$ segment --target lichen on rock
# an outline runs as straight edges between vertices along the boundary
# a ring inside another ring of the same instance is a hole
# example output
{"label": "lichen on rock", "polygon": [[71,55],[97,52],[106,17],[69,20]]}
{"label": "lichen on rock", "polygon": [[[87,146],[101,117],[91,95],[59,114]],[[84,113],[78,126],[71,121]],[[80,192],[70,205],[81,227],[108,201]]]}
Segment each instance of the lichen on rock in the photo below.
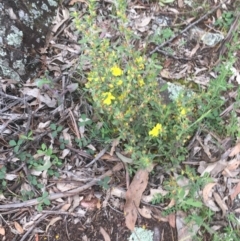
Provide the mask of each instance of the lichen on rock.
{"label": "lichen on rock", "polygon": [[23,32],[19,30],[16,26],[11,26],[11,31],[12,31],[7,37],[7,41],[8,45],[11,45],[16,47],[20,47],[22,42],[23,36]]}

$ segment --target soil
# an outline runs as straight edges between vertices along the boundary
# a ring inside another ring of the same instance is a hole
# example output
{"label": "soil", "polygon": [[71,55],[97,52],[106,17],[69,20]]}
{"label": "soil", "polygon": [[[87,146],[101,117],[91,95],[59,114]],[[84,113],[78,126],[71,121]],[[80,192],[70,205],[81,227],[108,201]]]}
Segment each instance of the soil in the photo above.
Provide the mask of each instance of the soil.
{"label": "soil", "polygon": [[[108,233],[112,240],[125,240],[129,237],[130,233],[125,226],[125,222],[123,214],[121,214],[108,208],[100,210],[88,212],[86,217],[80,219],[78,223],[74,224],[74,219],[76,218],[70,217],[66,217],[62,216],[63,220],[58,222],[53,226],[48,229],[50,230],[38,239],[41,241],[45,241],[47,237],[49,240],[56,241],[63,241],[67,240],[78,241],[86,240],[97,241],[104,241],[104,239],[100,232],[101,227]],[[48,225],[49,221],[47,221],[44,226]]]}
{"label": "soil", "polygon": [[[50,215],[43,221],[35,227],[35,232],[32,232],[31,236],[25,238],[24,240],[41,241],[106,241],[100,232],[100,228],[103,228],[109,236],[112,241],[127,241],[131,234],[131,231],[126,227],[125,222],[124,214],[109,207],[94,211],[88,211],[84,217],[78,218],[67,215]],[[157,241],[177,241],[177,233],[176,229],[172,229],[168,222],[159,222],[156,220],[143,218],[139,216],[136,226],[145,228],[153,231]],[[3,226],[6,230],[6,234],[3,241],[21,241],[23,236],[18,234],[15,235],[5,223]],[[61,219],[52,225],[50,225],[51,220],[57,217],[61,217]]]}

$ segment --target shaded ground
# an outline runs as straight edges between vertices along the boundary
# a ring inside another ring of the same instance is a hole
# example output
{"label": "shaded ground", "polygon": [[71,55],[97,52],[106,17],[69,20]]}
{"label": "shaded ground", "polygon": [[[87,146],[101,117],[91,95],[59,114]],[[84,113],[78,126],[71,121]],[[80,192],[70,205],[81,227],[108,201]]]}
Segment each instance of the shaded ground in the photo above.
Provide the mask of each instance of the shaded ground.
{"label": "shaded ground", "polygon": [[[89,240],[94,241],[105,241],[104,237],[101,235],[100,228],[103,228],[110,236],[111,240],[122,241],[127,241],[131,234],[131,232],[126,228],[124,215],[112,209],[108,207],[108,208],[95,211],[88,212],[84,218],[77,218],[72,216],[60,215],[50,215],[37,226],[38,234],[35,234],[33,240],[46,241],[46,240],[57,241],[65,241],[69,240],[78,241],[85,241]],[[172,229],[167,222],[159,222],[156,220],[150,220],[139,216],[137,225],[144,227],[155,232],[156,239],[160,235],[158,234],[162,235],[164,241],[168,241],[177,240],[176,230]],[[20,235],[15,235],[10,231],[8,227],[4,225],[6,229],[6,236],[4,240],[7,241],[20,240]],[[49,226],[50,221],[57,216],[60,220],[53,225]],[[47,232],[45,231],[47,227]]]}
{"label": "shaded ground", "polygon": [[[129,231],[125,226],[124,221],[125,223],[124,216],[114,211],[108,209],[108,207],[105,211],[104,209],[98,211],[92,212],[86,215],[86,217],[77,224],[74,224],[74,218],[64,218],[64,221],[60,221],[54,226],[50,228],[47,234],[51,237],[50,240],[74,240],[78,241],[83,240],[91,240],[95,241],[99,240],[104,240],[104,239],[100,232],[100,226],[110,235],[111,239],[116,240],[126,240],[129,236]],[[45,240],[44,236],[39,240]]]}

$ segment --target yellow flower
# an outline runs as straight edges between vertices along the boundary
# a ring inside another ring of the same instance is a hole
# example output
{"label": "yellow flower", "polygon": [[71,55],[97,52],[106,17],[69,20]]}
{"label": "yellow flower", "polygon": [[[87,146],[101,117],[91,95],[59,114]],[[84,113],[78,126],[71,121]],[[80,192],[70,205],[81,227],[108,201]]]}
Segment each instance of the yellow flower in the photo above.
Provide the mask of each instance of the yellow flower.
{"label": "yellow flower", "polygon": [[145,85],[145,83],[143,79],[139,79],[138,82],[140,87],[143,87],[141,86]]}
{"label": "yellow flower", "polygon": [[181,108],[180,114],[181,116],[185,116],[186,114],[186,109],[185,108]]}
{"label": "yellow flower", "polygon": [[136,59],[137,64],[138,63],[142,63],[143,61],[143,57],[141,56],[137,58]]}
{"label": "yellow flower", "polygon": [[139,57],[135,59],[137,60],[135,60],[140,70],[143,69],[144,69],[145,65],[144,67],[144,60],[142,56]]}
{"label": "yellow flower", "polygon": [[115,66],[111,68],[111,71],[113,76],[120,76],[124,73],[123,72],[118,66]]}
{"label": "yellow flower", "polygon": [[116,99],[115,98],[110,92],[105,92],[107,93],[103,93],[103,95],[105,98],[103,102],[104,104],[109,105],[111,104],[112,100]]}
{"label": "yellow flower", "polygon": [[118,87],[119,86],[123,84],[123,81],[122,80],[118,80],[117,83]]}
{"label": "yellow flower", "polygon": [[158,123],[150,132],[149,130],[149,135],[153,137],[157,137],[160,133],[162,130],[162,125]]}

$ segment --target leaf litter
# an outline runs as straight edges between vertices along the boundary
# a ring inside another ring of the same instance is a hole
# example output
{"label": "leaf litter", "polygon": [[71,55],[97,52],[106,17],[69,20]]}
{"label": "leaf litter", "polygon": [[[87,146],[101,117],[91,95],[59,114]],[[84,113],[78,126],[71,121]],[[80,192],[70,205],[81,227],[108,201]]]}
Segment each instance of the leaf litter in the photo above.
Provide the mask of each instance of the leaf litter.
{"label": "leaf litter", "polygon": [[[74,223],[76,227],[89,232],[82,232],[81,240],[111,240],[110,236],[115,236],[107,221],[111,222],[111,216],[119,214],[118,219],[113,219],[116,227],[121,221],[122,229],[117,229],[116,233],[128,232],[126,228],[133,230],[137,226],[147,223],[147,218],[157,240],[161,239],[170,230],[171,241],[182,240],[192,240],[191,228],[196,234],[199,230],[199,226],[185,223],[186,213],[178,211],[169,215],[163,215],[163,210],[167,207],[175,207],[177,200],[166,200],[161,204],[155,207],[150,202],[159,194],[164,197],[169,194],[169,190],[164,190],[163,181],[150,188],[149,175],[148,170],[139,170],[134,176],[128,188],[123,186],[126,182],[122,164],[114,164],[124,162],[126,167],[134,161],[118,150],[118,141],[114,140],[111,150],[101,149],[94,142],[81,149],[72,142],[76,136],[79,140],[88,134],[86,127],[79,128],[77,124],[85,110],[91,111],[88,105],[82,100],[71,98],[79,86],[72,79],[76,73],[77,61],[81,51],[78,41],[79,37],[75,31],[71,22],[70,7],[59,7],[51,33],[46,42],[46,46],[40,50],[42,66],[41,80],[46,69],[53,74],[46,77],[51,79],[50,83],[44,81],[39,85],[28,80],[19,88],[14,80],[6,79],[0,79],[1,87],[1,122],[0,127],[1,139],[0,169],[6,165],[6,161],[12,164],[20,162],[8,145],[9,140],[18,139],[19,131],[27,135],[30,129],[35,131],[30,144],[24,143],[21,148],[32,151],[43,141],[49,141],[55,153],[50,155],[58,155],[64,163],[64,169],[58,169],[59,178],[46,176],[46,171],[52,166],[48,155],[44,155],[42,162],[28,170],[24,164],[19,170],[15,164],[15,169],[8,170],[4,177],[10,191],[17,194],[31,192],[39,194],[33,184],[35,179],[28,179],[30,174],[41,179],[40,184],[44,184],[42,188],[47,190],[52,201],[50,210],[46,205],[41,215],[34,207],[40,202],[36,199],[30,198],[19,203],[20,199],[1,194],[0,199],[1,218],[9,215],[12,222],[6,225],[1,221],[0,235],[16,235],[23,234],[38,227],[37,234],[51,232],[56,224],[60,223],[61,228],[57,230],[62,238],[57,240],[67,240],[66,234],[61,233],[65,228],[62,217],[71,216],[75,218]],[[211,229],[216,228],[219,215],[223,219],[231,209],[233,214],[239,215],[239,200],[238,196],[240,192],[239,167],[239,156],[240,148],[238,142],[233,148],[224,146],[220,139],[215,138],[209,131],[202,131],[196,135],[195,141],[189,149],[190,153],[185,165],[198,165],[198,172],[202,177],[207,173],[214,181],[207,184],[195,195],[199,199],[203,199],[204,205],[216,214],[216,224],[212,224]],[[202,42],[189,38],[190,31],[171,42],[173,54],[169,56],[162,51],[165,61],[164,67],[160,74],[162,78],[178,80],[190,76],[195,76],[190,80],[206,87],[209,83],[208,68],[216,62],[214,48],[208,48],[209,52],[205,54]],[[146,44],[146,39],[152,37],[162,29],[164,25],[170,28],[194,23],[195,17],[182,22],[181,14],[185,14],[182,10],[187,1],[179,0],[167,7],[167,1],[161,1],[162,7],[152,4],[129,4],[129,13],[130,27],[137,32],[141,41],[139,46]],[[111,194],[103,209],[101,205],[101,196],[106,194],[96,188],[99,181],[109,176],[115,177],[110,180]],[[61,151],[56,141],[51,135],[50,122],[66,126],[59,133],[67,143]],[[179,188],[184,188],[183,198],[187,197],[189,190],[189,179],[179,180],[178,174],[173,172],[173,176]],[[111,20],[100,23],[105,27],[101,37],[118,35],[111,26]],[[84,9],[87,5],[87,1],[73,0],[68,3],[74,10],[81,11],[78,4]],[[95,231],[89,231],[88,225],[96,223]],[[220,9],[216,10],[216,18],[220,18],[222,14]],[[213,23],[214,18],[208,18],[208,27]],[[174,238],[173,230],[178,231],[178,239]],[[27,213],[26,207],[31,208],[32,216]],[[88,69],[90,65],[86,60],[84,68]],[[162,228],[161,223],[167,224],[169,228]],[[38,161],[41,156],[36,156],[33,163]],[[94,160],[90,166],[85,166],[90,160]],[[164,181],[170,175],[166,170]],[[103,12],[107,9],[104,4],[101,5]],[[44,225],[39,225],[41,220],[45,220]],[[181,42],[188,43],[182,48]],[[164,18],[160,18],[159,14],[165,14]],[[103,216],[102,212],[108,212],[107,216]],[[93,150],[93,154],[89,154],[89,149]],[[106,1],[110,7],[112,2]],[[97,217],[97,211],[102,213]],[[231,110],[226,109],[225,114]],[[46,216],[51,216],[45,221]],[[70,232],[75,232],[69,227]],[[153,51],[154,45],[149,51]],[[180,61],[192,61],[185,63]],[[29,123],[29,119],[35,120]],[[95,164],[101,164],[102,168]],[[218,229],[225,227],[220,225]],[[83,219],[85,224],[81,225]],[[238,74],[234,73],[235,78]]]}

